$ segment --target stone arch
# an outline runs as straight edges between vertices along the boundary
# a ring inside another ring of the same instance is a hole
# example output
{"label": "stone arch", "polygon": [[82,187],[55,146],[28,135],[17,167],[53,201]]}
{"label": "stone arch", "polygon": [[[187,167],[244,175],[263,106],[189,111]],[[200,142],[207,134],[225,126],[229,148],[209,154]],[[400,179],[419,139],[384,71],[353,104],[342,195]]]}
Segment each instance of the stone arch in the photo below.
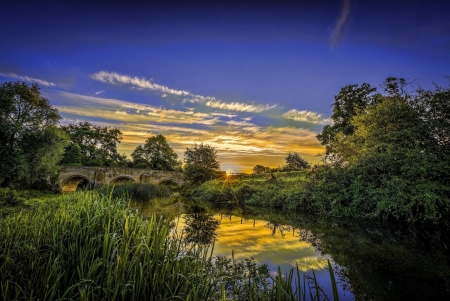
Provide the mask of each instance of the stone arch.
{"label": "stone arch", "polygon": [[[64,193],[70,192],[74,192],[80,189],[81,188],[86,187],[90,188],[92,185],[91,181],[86,177],[82,175],[74,175],[68,177],[62,181],[61,188],[61,192]],[[83,186],[78,186],[81,184]]]}
{"label": "stone arch", "polygon": [[134,178],[130,176],[126,175],[121,175],[119,176],[118,176],[109,182],[109,184],[118,185],[119,185],[131,182],[136,182]]}

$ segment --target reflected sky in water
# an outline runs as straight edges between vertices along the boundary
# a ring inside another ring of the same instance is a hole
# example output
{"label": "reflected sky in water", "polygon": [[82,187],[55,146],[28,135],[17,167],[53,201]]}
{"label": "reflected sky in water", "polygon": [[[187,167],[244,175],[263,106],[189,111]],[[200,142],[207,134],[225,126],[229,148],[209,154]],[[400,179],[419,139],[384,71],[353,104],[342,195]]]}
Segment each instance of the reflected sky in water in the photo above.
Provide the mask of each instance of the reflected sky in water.
{"label": "reflected sky in water", "polygon": [[[298,230],[291,227],[277,224],[273,224],[266,221],[245,219],[234,216],[215,214],[214,218],[220,222],[220,226],[216,230],[217,237],[215,242],[213,255],[216,256],[220,255],[230,257],[233,250],[235,259],[241,260],[247,257],[253,257],[257,262],[268,264],[271,270],[276,270],[279,265],[285,272],[298,264],[300,270],[305,271],[325,269],[327,265],[326,258],[317,253],[313,247],[308,243],[299,240]],[[177,228],[178,233],[181,233],[186,224],[186,215],[181,215]]]}

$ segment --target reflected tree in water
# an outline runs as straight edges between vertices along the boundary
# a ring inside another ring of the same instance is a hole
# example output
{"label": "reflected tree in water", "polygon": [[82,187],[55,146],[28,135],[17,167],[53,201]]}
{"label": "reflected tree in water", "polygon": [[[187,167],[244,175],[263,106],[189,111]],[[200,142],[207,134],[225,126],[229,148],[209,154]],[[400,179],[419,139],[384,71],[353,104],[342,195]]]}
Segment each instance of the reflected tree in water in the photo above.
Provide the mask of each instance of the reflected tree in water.
{"label": "reflected tree in water", "polygon": [[217,230],[221,222],[215,218],[214,219],[214,215],[206,212],[199,212],[185,215],[185,221],[184,236],[185,240],[189,243],[204,244],[211,244],[217,236]]}
{"label": "reflected tree in water", "polygon": [[283,238],[284,238],[286,234],[290,232],[292,228],[291,226],[277,223],[278,222],[269,222],[263,227],[270,229],[272,232],[272,236],[275,236],[277,231],[277,229],[282,237]]}

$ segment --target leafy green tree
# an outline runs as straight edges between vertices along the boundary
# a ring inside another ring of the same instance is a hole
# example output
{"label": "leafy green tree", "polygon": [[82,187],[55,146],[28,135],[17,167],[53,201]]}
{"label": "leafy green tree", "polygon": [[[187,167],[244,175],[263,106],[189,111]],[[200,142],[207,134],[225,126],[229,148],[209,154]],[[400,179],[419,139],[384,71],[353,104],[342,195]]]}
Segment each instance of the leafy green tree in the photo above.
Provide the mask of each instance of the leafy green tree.
{"label": "leafy green tree", "polygon": [[219,162],[217,158],[217,152],[214,147],[210,146],[211,145],[201,143],[200,145],[195,144],[192,148],[187,148],[184,154],[184,164],[185,162],[184,170],[185,178],[189,181],[194,184],[201,184],[205,182],[214,178],[216,174],[220,167]]}
{"label": "leafy green tree", "polygon": [[139,145],[131,154],[135,167],[148,168],[156,170],[162,170],[173,171],[179,167],[181,163],[177,160],[178,156],[177,155],[170,146],[163,135],[159,134],[155,136],[148,138],[143,146]]}
{"label": "leafy green tree", "polygon": [[67,136],[56,126],[61,118],[58,112],[41,93],[38,84],[29,85],[24,82],[8,82],[0,84],[0,173],[4,179],[2,186],[8,186],[13,180],[26,185],[31,185],[39,180],[54,176],[57,171],[57,164],[62,156],[64,147],[67,143]]}
{"label": "leafy green tree", "polygon": [[64,153],[64,157],[61,162],[62,165],[73,166],[82,166],[81,160],[82,158],[81,153],[81,149],[78,143],[71,143],[70,145],[66,147],[66,149]]}
{"label": "leafy green tree", "polygon": [[80,145],[81,159],[82,166],[113,166],[122,165],[125,159],[125,157],[117,152],[117,143],[119,143],[122,138],[122,134],[119,129],[97,126],[93,125],[88,122],[81,122],[77,125],[71,124],[60,127],[69,135],[71,143]]}
{"label": "leafy green tree", "polygon": [[308,169],[310,166],[310,164],[297,153],[295,152],[293,153],[288,153],[287,157],[285,158],[286,162],[286,168],[289,169],[295,170]]}
{"label": "leafy green tree", "polygon": [[325,126],[322,131],[317,137],[321,144],[326,146],[326,156],[333,161],[336,157],[336,151],[334,142],[337,135],[347,136],[352,134],[354,130],[354,127],[351,122],[352,117],[356,115],[359,110],[363,110],[370,105],[376,104],[380,96],[376,92],[376,88],[371,87],[368,83],[364,83],[360,86],[356,84],[352,85],[348,85],[341,89],[339,93],[334,97],[335,101],[333,105],[333,113],[331,117],[334,124]]}

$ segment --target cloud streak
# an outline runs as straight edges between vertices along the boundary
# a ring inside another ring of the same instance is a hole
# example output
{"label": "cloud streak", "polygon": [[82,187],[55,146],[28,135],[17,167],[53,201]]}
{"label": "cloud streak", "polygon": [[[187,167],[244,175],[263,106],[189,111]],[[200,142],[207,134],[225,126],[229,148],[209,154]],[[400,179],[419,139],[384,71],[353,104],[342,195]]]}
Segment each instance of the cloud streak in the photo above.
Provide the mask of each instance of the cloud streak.
{"label": "cloud streak", "polygon": [[143,89],[148,89],[153,91],[157,91],[162,93],[161,97],[165,98],[169,95],[182,96],[183,98],[182,102],[196,103],[203,104],[209,107],[227,111],[246,112],[252,112],[257,113],[269,110],[276,107],[278,105],[269,105],[249,104],[238,102],[231,102],[231,103],[218,100],[214,97],[206,96],[190,93],[189,91],[173,89],[166,86],[160,85],[155,83],[151,80],[134,76],[134,77],[127,75],[120,74],[116,72],[101,71],[91,75],[90,77],[95,80],[105,83],[116,85],[124,84]]}
{"label": "cloud streak", "polygon": [[333,29],[329,38],[329,43],[331,47],[338,45],[341,41],[343,37],[346,23],[347,23],[349,17],[351,5],[351,0],[342,0],[341,9],[340,15]]}
{"label": "cloud streak", "polygon": [[331,124],[333,123],[331,119],[332,118],[327,118],[322,114],[317,113],[315,112],[304,110],[298,111],[300,110],[293,109],[281,115],[284,119],[289,119],[297,121],[310,123],[314,124],[323,125]]}
{"label": "cloud streak", "polygon": [[148,89],[161,92],[165,94],[170,94],[175,95],[182,96],[191,95],[188,91],[172,89],[165,86],[154,83],[152,80],[148,80],[144,78],[135,77],[127,76],[129,75],[124,75],[114,72],[101,71],[91,75],[91,78],[98,81],[115,85],[120,84],[128,84],[136,87]]}
{"label": "cloud streak", "polygon": [[18,75],[14,73],[4,73],[0,72],[0,76],[17,79],[20,80],[33,83],[37,83],[40,85],[49,87],[54,86],[56,86],[57,85],[51,82],[35,78],[27,76]]}
{"label": "cloud streak", "polygon": [[276,107],[278,105],[262,105],[248,104],[236,102],[227,103],[219,100],[217,101],[210,100],[205,103],[206,105],[207,106],[224,110],[232,111],[247,112],[251,112],[258,113],[269,110]]}

